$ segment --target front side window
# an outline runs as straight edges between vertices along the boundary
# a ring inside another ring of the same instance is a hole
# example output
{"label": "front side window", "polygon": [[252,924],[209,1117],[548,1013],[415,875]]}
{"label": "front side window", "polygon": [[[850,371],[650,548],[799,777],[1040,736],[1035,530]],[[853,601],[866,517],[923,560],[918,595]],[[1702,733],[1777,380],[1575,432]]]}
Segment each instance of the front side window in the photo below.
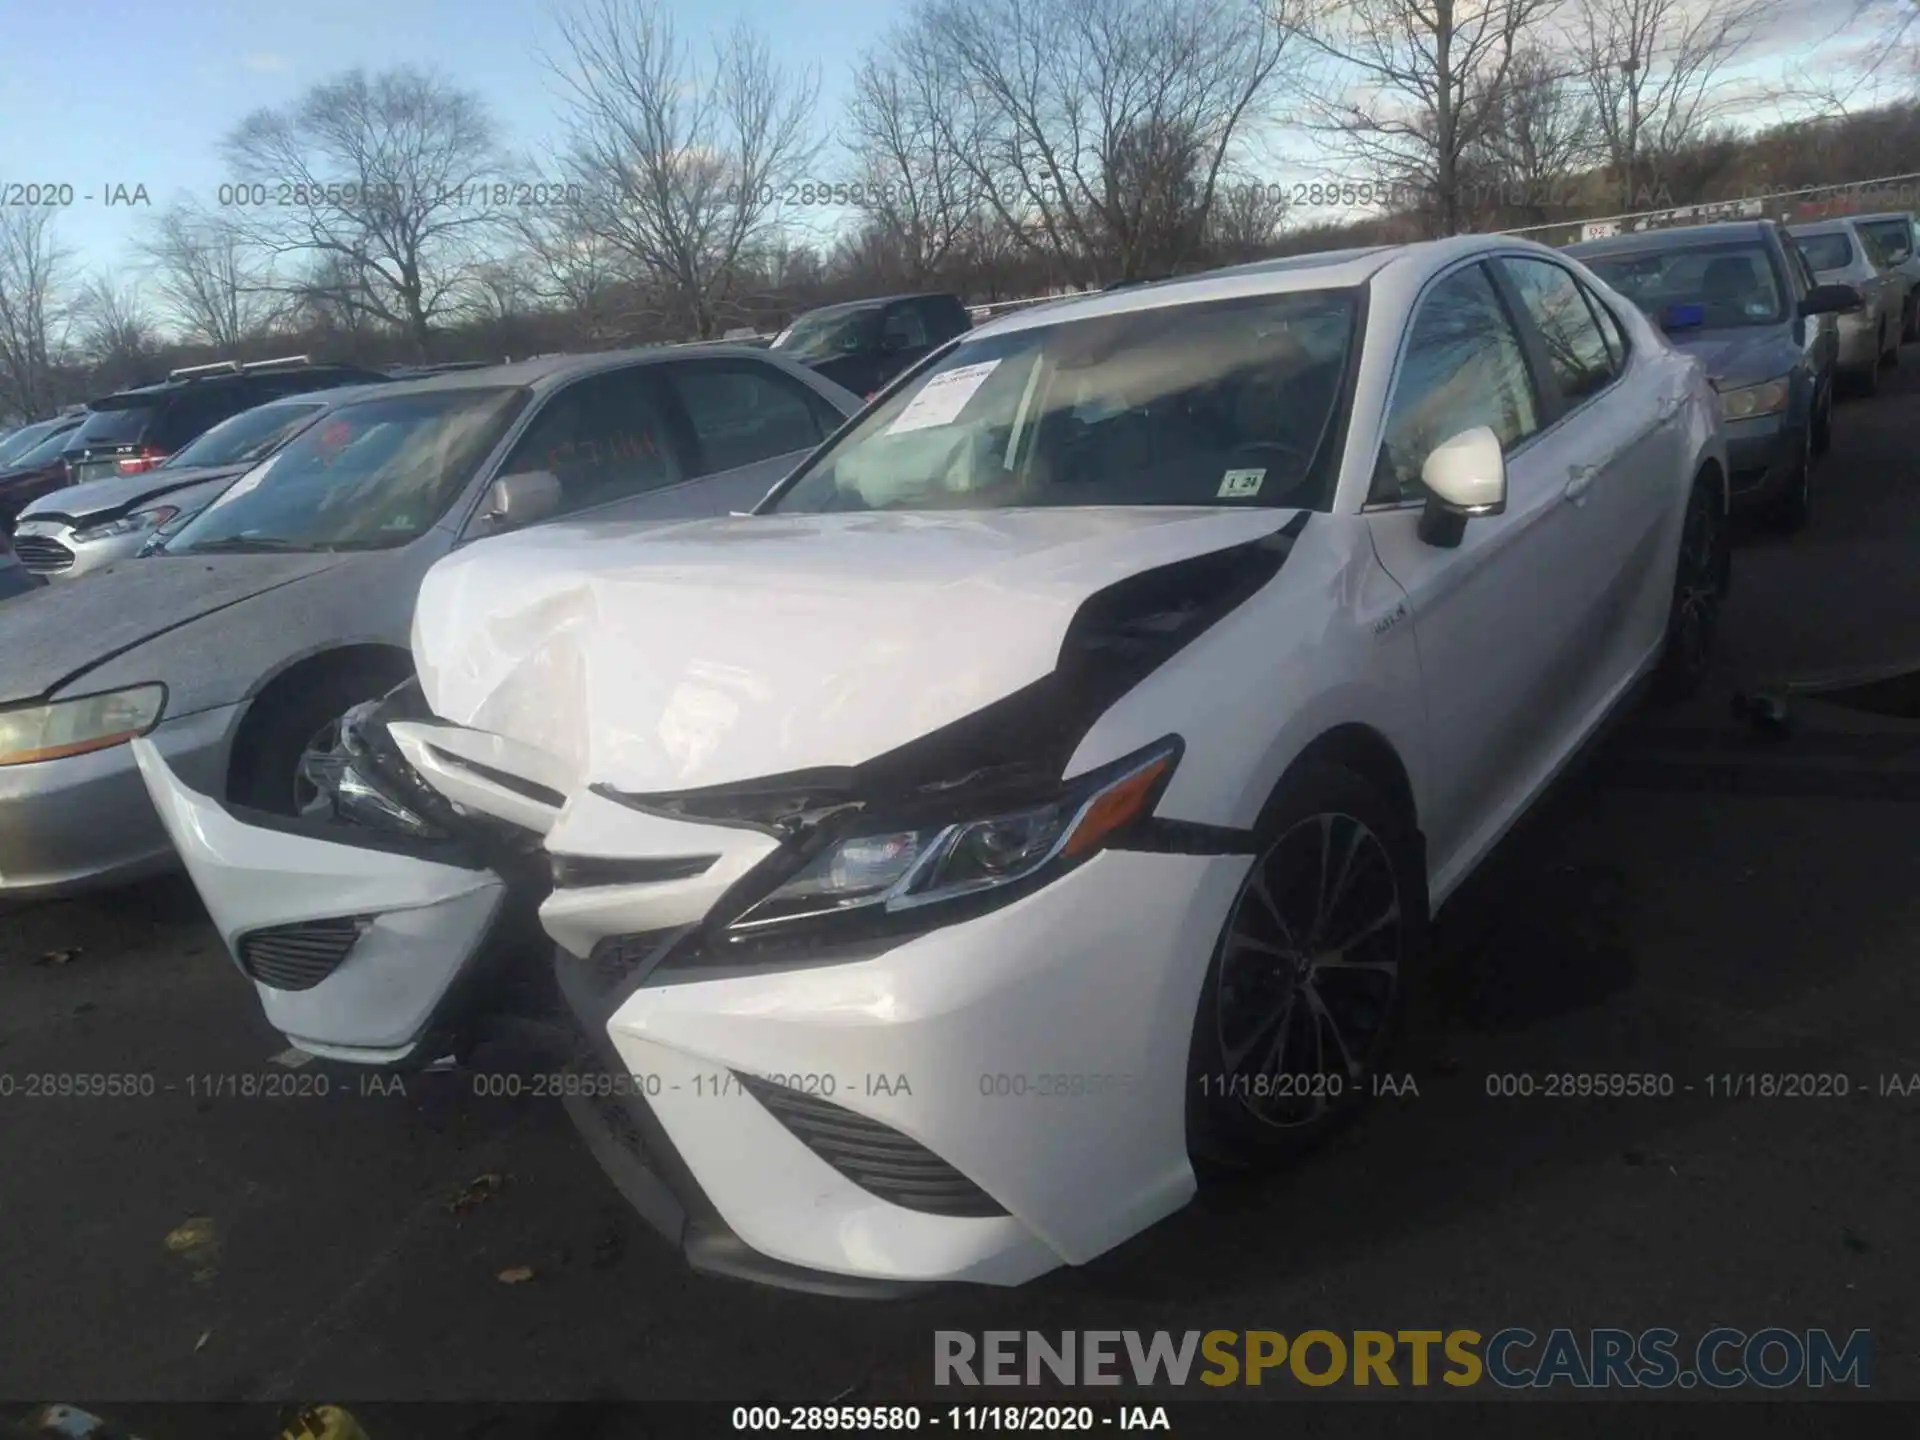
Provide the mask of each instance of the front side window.
{"label": "front side window", "polygon": [[800,383],[762,365],[720,363],[670,366],[670,381],[685,411],[700,450],[702,474],[724,471],[814,447],[825,435],[814,407],[810,405]]}
{"label": "front side window", "polygon": [[1389,410],[1371,498],[1376,501],[1425,499],[1420,470],[1433,449],[1461,432],[1482,426],[1490,427],[1508,450],[1539,429],[1539,407],[1521,344],[1497,290],[1482,265],[1475,264],[1445,277],[1424,299],[1409,334]]}
{"label": "front side window", "polygon": [[1611,383],[1615,368],[1604,336],[1571,274],[1557,265],[1534,259],[1504,258],[1499,263],[1513,283],[1546,348],[1551,370],[1562,394],[1569,404],[1579,404]]}
{"label": "front side window", "polygon": [[1330,453],[1340,425],[1350,349],[1356,342],[1357,293],[1323,290],[1154,309],[1037,325],[960,344],[860,420],[767,505],[774,513],[1133,505],[1325,507],[1331,498]]}
{"label": "front side window", "polygon": [[1731,328],[1777,324],[1788,318],[1782,286],[1766,248],[1758,242],[1684,246],[1582,257],[1588,268],[1658,323],[1675,306],[1701,306],[1705,328]]}
{"label": "front side window", "polygon": [[224,551],[312,551],[398,548],[421,535],[448,512],[478,467],[504,435],[528,398],[525,390],[455,389],[358,402],[344,406],[318,421],[240,479],[187,526],[167,548],[169,555]]}
{"label": "front side window", "polygon": [[318,404],[303,405],[274,405],[258,407],[225,420],[176,452],[168,462],[168,468],[245,464],[264,457],[295,431],[310,421],[323,407]]}
{"label": "front side window", "polygon": [[687,477],[671,445],[654,384],[653,366],[638,366],[581,379],[556,393],[533,420],[502,467],[501,474],[548,470],[561,482],[561,513],[565,514],[676,484]]}

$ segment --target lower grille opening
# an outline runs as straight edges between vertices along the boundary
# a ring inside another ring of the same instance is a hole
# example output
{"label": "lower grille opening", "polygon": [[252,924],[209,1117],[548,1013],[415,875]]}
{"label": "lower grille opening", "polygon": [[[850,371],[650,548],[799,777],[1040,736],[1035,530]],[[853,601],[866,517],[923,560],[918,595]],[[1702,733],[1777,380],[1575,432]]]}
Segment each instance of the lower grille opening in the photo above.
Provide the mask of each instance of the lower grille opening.
{"label": "lower grille opening", "polygon": [[55,573],[72,567],[75,562],[74,553],[61,542],[42,536],[27,536],[15,535],[12,545],[18,558],[28,569],[38,573]]}
{"label": "lower grille opening", "polygon": [[295,991],[310,989],[322,982],[338,968],[371,921],[371,917],[342,917],[301,922],[254,931],[241,938],[236,948],[243,971],[257,981],[277,989]]}
{"label": "lower grille opening", "polygon": [[815,1096],[750,1076],[738,1075],[742,1087],[818,1157],[851,1182],[879,1198],[909,1210],[956,1218],[1004,1217],[1008,1212],[962,1173],[912,1139],[875,1120],[857,1114]]}

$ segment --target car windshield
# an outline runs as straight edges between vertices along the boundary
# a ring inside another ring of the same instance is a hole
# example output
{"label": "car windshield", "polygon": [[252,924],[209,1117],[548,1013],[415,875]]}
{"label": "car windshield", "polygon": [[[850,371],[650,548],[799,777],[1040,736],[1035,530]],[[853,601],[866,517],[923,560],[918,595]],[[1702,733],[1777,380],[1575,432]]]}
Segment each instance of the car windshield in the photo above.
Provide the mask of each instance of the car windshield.
{"label": "car windshield", "polygon": [[878,342],[880,307],[864,307],[855,309],[819,312],[801,316],[771,347],[794,359],[804,362],[873,348]]}
{"label": "car windshield", "polygon": [[1196,305],[1168,306],[1026,328],[961,344],[824,451],[766,508],[775,513],[910,509],[990,509],[1042,506],[1165,505],[1318,506],[1315,461],[1336,431],[1358,304],[1352,291],[1323,290]]}
{"label": "car windshield", "polygon": [[1850,240],[1844,233],[1830,232],[1811,235],[1797,235],[1796,239],[1810,267],[1817,272],[1830,272],[1844,269],[1853,263],[1854,253]]}
{"label": "car windshield", "polygon": [[157,402],[92,410],[73,436],[74,446],[101,444],[122,444],[137,441],[144,434],[157,411]]}
{"label": "car windshield", "polygon": [[17,458],[22,457],[42,445],[49,434],[48,421],[24,426],[0,441],[0,466],[9,465]]}
{"label": "car windshield", "polygon": [[301,404],[277,404],[258,407],[235,416],[210,429],[170,457],[162,468],[180,468],[242,464],[264,458],[326,407],[318,403]]}
{"label": "car windshield", "polygon": [[1758,242],[1714,246],[1689,246],[1579,257],[1588,267],[1657,322],[1674,305],[1702,306],[1706,329],[1778,324],[1787,319],[1781,286],[1766,249]]}
{"label": "car windshield", "polygon": [[166,547],[169,554],[255,549],[276,550],[386,549],[409,543],[438,521],[457,497],[473,471],[497,443],[527,398],[525,390],[463,388],[367,400],[338,408],[232,485]]}

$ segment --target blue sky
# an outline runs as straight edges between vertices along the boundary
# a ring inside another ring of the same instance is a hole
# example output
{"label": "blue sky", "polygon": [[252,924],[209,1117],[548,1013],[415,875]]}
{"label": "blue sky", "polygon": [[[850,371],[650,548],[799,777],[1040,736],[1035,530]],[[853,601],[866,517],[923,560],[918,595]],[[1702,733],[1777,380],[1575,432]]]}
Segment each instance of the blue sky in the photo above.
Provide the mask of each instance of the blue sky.
{"label": "blue sky", "polygon": [[[291,102],[310,85],[358,64],[374,70],[405,63],[432,68],[485,97],[510,148],[527,151],[553,136],[561,103],[540,54],[559,49],[546,0],[327,0],[320,6],[236,0],[10,0],[4,34],[11,83],[0,87],[0,182],[72,184],[77,202],[56,224],[85,271],[111,268],[149,217],[171,199],[193,193],[211,202],[223,176],[217,155],[220,138],[252,109]],[[820,117],[830,125],[840,112],[848,72],[860,50],[885,32],[898,0],[668,0],[683,33],[698,39],[720,32],[744,15],[762,30],[783,65],[818,67],[822,82]],[[1778,21],[1745,70],[1774,73],[1787,56],[1818,69],[1817,42],[1832,35],[1833,12],[1852,0],[1776,0]],[[152,208],[108,206],[103,199],[114,186],[145,186]],[[1281,179],[1315,179],[1311,167]],[[1779,116],[1755,113],[1754,124]]]}
{"label": "blue sky", "polygon": [[[558,38],[543,0],[327,0],[320,5],[233,0],[9,0],[4,31],[10,83],[0,87],[0,182],[73,184],[77,202],[55,222],[60,236],[88,271],[112,264],[148,217],[180,193],[196,192],[210,201],[223,176],[217,155],[220,138],[253,109],[290,102],[312,84],[359,64],[373,71],[407,63],[435,69],[484,97],[512,148],[531,149],[553,134],[560,103],[539,51],[557,52]],[[672,6],[681,32],[699,39],[747,15],[766,35],[781,64],[821,70],[823,118],[838,114],[848,70],[858,50],[885,31],[895,7],[889,0],[816,0],[777,4],[762,0],[682,0]],[[113,184],[146,185],[153,208],[106,206],[102,199]]]}

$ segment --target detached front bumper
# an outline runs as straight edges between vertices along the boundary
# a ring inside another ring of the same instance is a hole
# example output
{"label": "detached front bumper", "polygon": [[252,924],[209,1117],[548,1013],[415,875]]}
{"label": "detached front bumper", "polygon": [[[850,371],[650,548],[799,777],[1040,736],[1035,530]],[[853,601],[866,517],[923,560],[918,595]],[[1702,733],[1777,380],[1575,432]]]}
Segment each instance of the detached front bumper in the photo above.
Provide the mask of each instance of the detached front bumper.
{"label": "detached front bumper", "polygon": [[236,963],[254,984],[268,1019],[294,1046],[331,1059],[380,1067],[431,1063],[458,1045],[467,1022],[485,1007],[492,986],[513,963],[517,932],[505,880],[483,864],[426,859],[389,837],[235,810],[185,785],[157,748],[138,740],[133,748],[155,806]]}
{"label": "detached front bumper", "polygon": [[[130,745],[31,764],[0,767],[0,899],[38,900],[129,881],[178,868],[179,860],[144,785]],[[243,707],[235,704],[164,722],[136,745],[148,747],[174,771],[215,789],[223,782],[229,739]]]}
{"label": "detached front bumper", "polygon": [[[1196,1188],[1184,1137],[1190,1031],[1206,967],[1249,858],[1110,851],[1006,908],[922,934],[864,960],[823,964],[796,948],[793,966],[705,978],[699,968],[647,968],[666,936],[605,936],[588,957],[559,953],[560,984],[600,1069],[568,1106],[615,1183],[700,1268],[777,1284],[849,1294],[944,1280],[1015,1286],[1062,1264],[1082,1264],[1182,1206]],[[569,896],[569,920],[580,925],[587,891]]]}

